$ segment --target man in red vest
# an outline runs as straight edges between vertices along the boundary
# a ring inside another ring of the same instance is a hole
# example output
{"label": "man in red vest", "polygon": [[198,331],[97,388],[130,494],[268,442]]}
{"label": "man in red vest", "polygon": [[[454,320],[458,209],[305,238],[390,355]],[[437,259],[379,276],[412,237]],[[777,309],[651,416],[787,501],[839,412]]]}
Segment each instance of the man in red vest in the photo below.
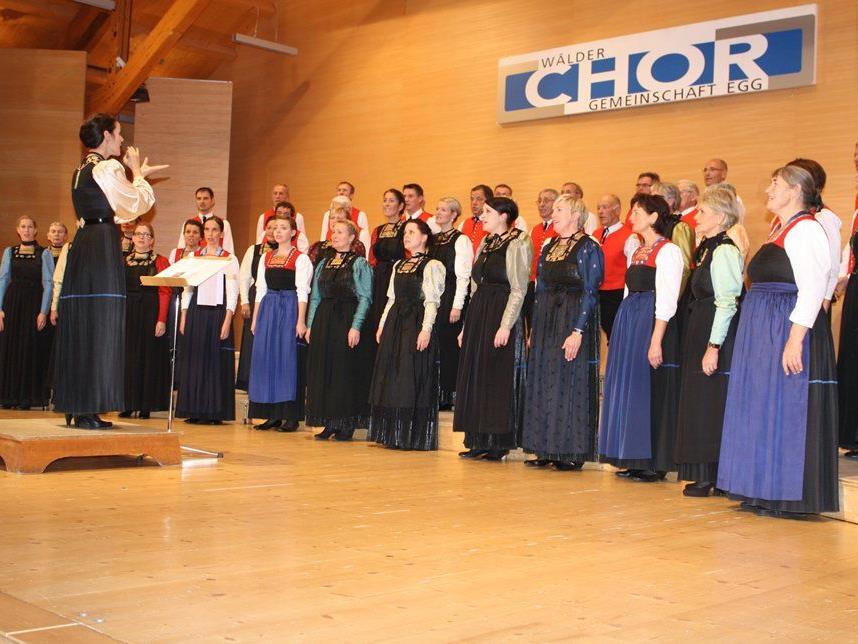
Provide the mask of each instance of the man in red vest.
{"label": "man in red vest", "polygon": [[696,221],[694,218],[698,211],[699,188],[695,183],[689,180],[681,180],[676,183],[680,194],[680,203],[679,205],[681,220],[690,226],[692,230],[696,230]]}
{"label": "man in red vest", "polygon": [[597,202],[597,213],[601,225],[593,232],[593,237],[601,244],[604,258],[604,278],[600,290],[600,307],[601,325],[609,341],[615,317],[624,295],[626,269],[632,256],[641,243],[638,237],[629,226],[624,226],[620,219],[621,202],[616,195],[610,194],[604,196]]}
{"label": "man in red vest", "polygon": [[[278,204],[286,203],[290,202],[289,189],[288,185],[284,184],[275,184],[272,189],[272,207],[260,214],[257,221],[256,236],[256,244],[262,243],[265,236],[265,228],[270,218],[274,216]],[[293,215],[297,226],[298,232],[293,242],[300,252],[306,253],[309,246],[303,215],[299,212],[295,211]]]}
{"label": "man in red vest", "polygon": [[552,222],[553,205],[559,195],[558,191],[552,188],[546,188],[540,191],[536,204],[539,217],[539,221],[530,232],[533,249],[533,257],[529,283],[522,310],[526,324],[529,331],[535,294],[535,284],[541,252],[544,242],[556,236]]}
{"label": "man in red vest", "polygon": [[407,220],[416,219],[420,219],[426,222],[430,227],[433,233],[440,232],[440,227],[435,223],[434,214],[424,211],[425,203],[424,190],[420,184],[414,183],[408,183],[403,186],[402,191],[405,201],[405,210],[404,215]]}
{"label": "man in red vest", "polygon": [[[359,230],[369,230],[369,225],[368,218],[365,212],[352,205],[350,219]],[[355,187],[348,181],[345,180],[338,183],[336,189],[336,197],[347,197],[351,203],[355,192]],[[323,213],[320,241],[328,240],[330,210]]]}
{"label": "man in red vest", "polygon": [[471,241],[475,256],[480,244],[485,235],[480,217],[482,213],[485,202],[494,196],[492,189],[488,185],[482,184],[478,184],[471,189],[470,197],[471,217],[464,220],[459,224],[459,230],[463,232]]}

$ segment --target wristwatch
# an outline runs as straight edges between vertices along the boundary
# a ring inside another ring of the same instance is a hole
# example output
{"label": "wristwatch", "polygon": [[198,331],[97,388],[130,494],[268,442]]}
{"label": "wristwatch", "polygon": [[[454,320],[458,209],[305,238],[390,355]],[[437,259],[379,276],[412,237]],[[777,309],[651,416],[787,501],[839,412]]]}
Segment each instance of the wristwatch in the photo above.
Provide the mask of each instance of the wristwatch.
{"label": "wristwatch", "polygon": [[716,344],[711,342],[707,342],[707,347],[717,349],[715,350],[720,350],[721,346],[720,344]]}

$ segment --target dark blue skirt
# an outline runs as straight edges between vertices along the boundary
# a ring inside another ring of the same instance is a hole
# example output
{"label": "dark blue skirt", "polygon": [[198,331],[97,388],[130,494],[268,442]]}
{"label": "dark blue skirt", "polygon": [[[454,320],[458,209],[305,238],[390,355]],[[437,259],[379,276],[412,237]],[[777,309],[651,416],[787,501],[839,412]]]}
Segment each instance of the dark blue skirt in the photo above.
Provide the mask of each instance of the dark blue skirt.
{"label": "dark blue skirt", "polygon": [[795,285],[786,283],[755,283],[746,297],[739,323],[731,366],[719,466],[718,487],[727,491],[732,498],[743,499],[767,508],[796,512],[820,512],[836,510],[838,506],[836,437],[837,431],[837,406],[833,348],[829,326],[822,310],[813,329],[805,336],[802,373],[786,376],[782,367],[783,350],[791,328],[789,317],[796,303],[797,291]]}
{"label": "dark blue skirt", "polygon": [[259,310],[252,347],[252,356],[248,389],[249,400],[258,403],[279,403],[296,400],[297,386],[298,344],[295,334],[298,306],[296,290],[269,290],[259,304]]}

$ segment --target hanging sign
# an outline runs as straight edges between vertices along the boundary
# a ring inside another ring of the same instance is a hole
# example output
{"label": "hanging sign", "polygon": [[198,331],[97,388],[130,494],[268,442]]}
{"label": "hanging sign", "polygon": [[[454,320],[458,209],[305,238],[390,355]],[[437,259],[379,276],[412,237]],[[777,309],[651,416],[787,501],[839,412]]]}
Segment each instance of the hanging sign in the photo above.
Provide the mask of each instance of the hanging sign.
{"label": "hanging sign", "polygon": [[563,47],[504,58],[499,61],[498,123],[506,123],[750,93],[815,84],[817,4],[810,4],[784,9],[762,12]]}

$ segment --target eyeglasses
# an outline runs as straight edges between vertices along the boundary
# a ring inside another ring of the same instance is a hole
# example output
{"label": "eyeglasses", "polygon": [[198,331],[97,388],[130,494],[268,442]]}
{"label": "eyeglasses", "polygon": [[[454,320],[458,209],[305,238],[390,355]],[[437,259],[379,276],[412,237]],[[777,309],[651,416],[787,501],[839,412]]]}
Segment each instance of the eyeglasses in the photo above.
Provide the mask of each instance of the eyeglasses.
{"label": "eyeglasses", "polygon": [[146,238],[152,238],[153,236],[151,233],[147,232],[135,232],[134,231],[133,236],[137,237]]}

